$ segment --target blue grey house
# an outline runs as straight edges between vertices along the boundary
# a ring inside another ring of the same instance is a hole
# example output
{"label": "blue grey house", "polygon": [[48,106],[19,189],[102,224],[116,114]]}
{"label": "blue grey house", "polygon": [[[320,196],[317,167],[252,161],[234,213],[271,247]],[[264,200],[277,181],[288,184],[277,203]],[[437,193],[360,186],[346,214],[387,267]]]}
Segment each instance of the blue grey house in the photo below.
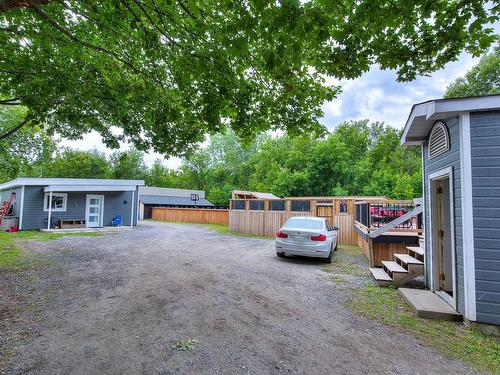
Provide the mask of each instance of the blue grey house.
{"label": "blue grey house", "polygon": [[145,185],[143,180],[83,179],[61,178],[19,178],[0,185],[0,203],[7,201],[12,196],[14,200],[11,216],[17,216],[20,230],[54,229],[103,227],[112,225],[112,221],[115,216],[121,216],[123,226],[133,226],[138,224],[138,195],[139,187]]}
{"label": "blue grey house", "polygon": [[401,140],[402,145],[422,145],[425,237],[425,278],[427,287],[442,298],[469,321],[500,325],[500,95],[434,100],[414,105],[405,126]]}

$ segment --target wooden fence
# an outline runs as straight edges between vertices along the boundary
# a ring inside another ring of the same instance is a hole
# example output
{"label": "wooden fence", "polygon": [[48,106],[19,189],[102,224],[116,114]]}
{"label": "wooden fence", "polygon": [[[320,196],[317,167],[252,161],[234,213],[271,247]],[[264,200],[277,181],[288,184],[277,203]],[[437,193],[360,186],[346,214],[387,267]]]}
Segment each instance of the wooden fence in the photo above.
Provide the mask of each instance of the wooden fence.
{"label": "wooden fence", "polygon": [[229,215],[229,228],[232,232],[269,237],[273,237],[290,216],[314,216],[327,218],[330,224],[339,228],[339,243],[356,245],[358,241],[354,226],[355,201],[368,199],[387,200],[383,197],[316,197],[304,198],[287,198],[279,200],[259,200],[255,199],[237,200],[232,200]]}
{"label": "wooden fence", "polygon": [[205,209],[183,208],[152,207],[152,219],[156,220],[172,222],[197,223],[202,224],[212,224],[229,225],[229,210],[225,209]]}

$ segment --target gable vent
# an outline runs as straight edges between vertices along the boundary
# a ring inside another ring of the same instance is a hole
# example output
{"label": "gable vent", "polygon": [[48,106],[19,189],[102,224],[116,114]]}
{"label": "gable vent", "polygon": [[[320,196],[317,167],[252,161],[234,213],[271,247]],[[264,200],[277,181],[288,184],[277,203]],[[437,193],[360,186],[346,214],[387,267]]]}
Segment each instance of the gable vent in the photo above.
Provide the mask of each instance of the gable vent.
{"label": "gable vent", "polygon": [[429,160],[440,155],[449,150],[450,146],[448,133],[445,124],[441,122],[436,122],[433,127],[429,139],[429,143],[428,152]]}

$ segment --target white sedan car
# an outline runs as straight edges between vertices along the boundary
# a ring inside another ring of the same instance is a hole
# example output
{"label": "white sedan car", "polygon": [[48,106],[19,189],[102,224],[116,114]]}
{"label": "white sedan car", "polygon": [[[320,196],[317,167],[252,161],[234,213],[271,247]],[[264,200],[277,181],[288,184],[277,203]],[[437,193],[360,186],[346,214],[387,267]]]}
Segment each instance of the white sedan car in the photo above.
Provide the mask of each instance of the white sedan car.
{"label": "white sedan car", "polygon": [[295,255],[322,258],[330,264],[333,252],[337,250],[338,228],[329,226],[327,219],[318,217],[291,217],[276,234],[275,242],[276,252],[279,257],[284,257],[287,255]]}

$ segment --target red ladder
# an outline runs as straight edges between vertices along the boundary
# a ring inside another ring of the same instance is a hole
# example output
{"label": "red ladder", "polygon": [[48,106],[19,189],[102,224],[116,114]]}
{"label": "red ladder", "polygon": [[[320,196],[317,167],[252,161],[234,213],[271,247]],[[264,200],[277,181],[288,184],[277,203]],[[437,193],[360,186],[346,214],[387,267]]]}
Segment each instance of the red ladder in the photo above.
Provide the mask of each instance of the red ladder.
{"label": "red ladder", "polygon": [[13,192],[10,195],[9,200],[4,202],[3,203],[0,209],[0,224],[1,222],[3,217],[8,215],[10,212],[12,208],[14,200],[15,200],[16,194],[17,193]]}

